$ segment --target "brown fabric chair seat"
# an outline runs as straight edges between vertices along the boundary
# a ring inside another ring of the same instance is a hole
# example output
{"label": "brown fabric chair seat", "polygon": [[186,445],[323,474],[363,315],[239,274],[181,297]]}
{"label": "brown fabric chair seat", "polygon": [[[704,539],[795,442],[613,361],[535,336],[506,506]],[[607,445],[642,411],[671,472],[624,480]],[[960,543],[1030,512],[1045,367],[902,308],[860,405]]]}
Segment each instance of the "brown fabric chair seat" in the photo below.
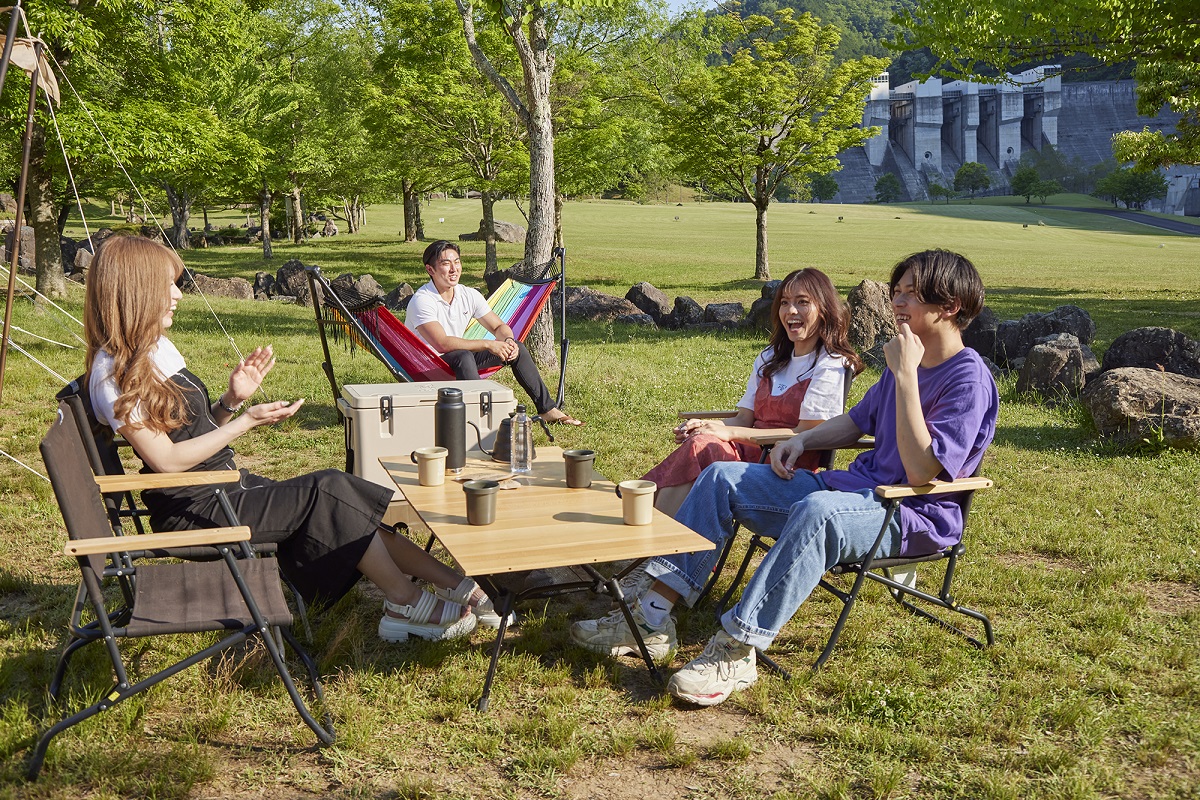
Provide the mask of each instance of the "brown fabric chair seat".
{"label": "brown fabric chair seat", "polygon": [[[136,637],[163,634],[240,629],[254,623],[248,608],[224,561],[179,563],[137,567],[135,600],[131,621],[115,634]],[[286,626],[292,624],[292,617],[281,588],[277,562],[272,559],[252,559],[240,562],[241,573],[269,626]]]}

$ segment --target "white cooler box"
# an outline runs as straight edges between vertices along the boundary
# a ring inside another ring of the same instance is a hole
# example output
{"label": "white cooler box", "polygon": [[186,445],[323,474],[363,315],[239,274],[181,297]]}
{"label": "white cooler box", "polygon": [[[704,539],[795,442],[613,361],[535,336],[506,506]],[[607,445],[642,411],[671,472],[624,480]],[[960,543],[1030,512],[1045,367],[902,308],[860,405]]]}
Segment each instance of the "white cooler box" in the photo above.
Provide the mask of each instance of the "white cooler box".
{"label": "white cooler box", "polygon": [[[353,474],[394,490],[395,485],[378,462],[380,457],[408,457],[416,448],[434,445],[434,409],[439,388],[450,386],[461,390],[466,408],[466,421],[477,424],[483,437],[482,442],[484,449],[492,450],[500,423],[515,409],[516,401],[511,389],[495,381],[479,380],[475,381],[435,381],[412,383],[345,385],[337,405],[344,418],[346,447],[350,470]],[[467,450],[477,447],[475,430],[468,425],[466,432]]]}

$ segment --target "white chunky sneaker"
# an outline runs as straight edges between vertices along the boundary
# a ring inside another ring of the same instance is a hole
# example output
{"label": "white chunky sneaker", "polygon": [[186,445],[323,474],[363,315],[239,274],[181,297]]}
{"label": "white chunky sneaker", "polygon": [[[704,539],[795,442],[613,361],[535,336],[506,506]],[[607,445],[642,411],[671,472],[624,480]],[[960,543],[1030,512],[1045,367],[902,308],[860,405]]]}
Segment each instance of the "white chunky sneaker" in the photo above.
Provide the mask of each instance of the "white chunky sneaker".
{"label": "white chunky sneaker", "polygon": [[[644,562],[619,581],[623,597],[631,606],[646,593],[655,582],[654,578],[648,575],[645,570],[646,564]],[[614,597],[613,604],[614,609],[619,608]]]}
{"label": "white chunky sneaker", "polygon": [[702,706],[716,705],[726,700],[732,692],[749,687],[757,681],[756,654],[754,648],[735,639],[722,630],[712,637],[701,655],[687,664],[670,678],[667,688],[671,695],[687,702]]}
{"label": "white chunky sneaker", "polygon": [[[623,613],[619,608],[606,616],[598,619],[579,621],[571,625],[570,634],[573,641],[591,650],[616,656],[625,655],[641,656],[636,640],[626,623]],[[631,603],[631,611],[634,622],[639,627],[643,640],[652,659],[658,662],[667,661],[678,646],[674,620],[668,615],[661,626],[655,627],[648,624],[637,601]]]}

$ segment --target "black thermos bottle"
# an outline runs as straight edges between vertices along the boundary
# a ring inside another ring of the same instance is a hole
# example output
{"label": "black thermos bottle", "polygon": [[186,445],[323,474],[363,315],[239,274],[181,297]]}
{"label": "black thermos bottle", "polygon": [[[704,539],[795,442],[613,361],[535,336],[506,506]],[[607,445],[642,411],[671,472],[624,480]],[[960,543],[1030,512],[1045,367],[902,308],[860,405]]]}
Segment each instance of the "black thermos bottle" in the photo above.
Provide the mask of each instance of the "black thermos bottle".
{"label": "black thermos bottle", "polygon": [[434,411],[434,431],[435,445],[445,447],[448,452],[446,464],[447,471],[451,473],[459,473],[465,465],[466,439],[466,409],[461,389],[450,387],[439,388]]}

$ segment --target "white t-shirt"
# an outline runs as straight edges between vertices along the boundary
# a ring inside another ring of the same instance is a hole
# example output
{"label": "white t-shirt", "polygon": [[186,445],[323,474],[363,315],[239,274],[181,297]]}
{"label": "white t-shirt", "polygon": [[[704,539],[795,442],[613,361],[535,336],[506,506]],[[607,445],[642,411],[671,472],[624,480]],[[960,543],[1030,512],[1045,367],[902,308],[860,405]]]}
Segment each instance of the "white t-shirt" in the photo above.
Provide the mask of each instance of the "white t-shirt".
{"label": "white t-shirt", "polygon": [[[844,410],[844,388],[845,363],[842,357],[828,352],[821,346],[812,353],[791,357],[788,363],[771,377],[771,396],[780,396],[798,382],[805,379],[811,379],[802,402],[799,420],[827,420],[842,414]],[[738,403],[738,407],[753,410],[755,397],[760,381],[761,371],[767,359],[767,351],[763,351],[755,360],[744,396]]]}
{"label": "white t-shirt", "polygon": [[[127,420],[117,419],[114,412],[115,403],[120,395],[113,373],[113,358],[105,351],[101,350],[96,354],[89,380],[89,391],[94,412],[98,420],[116,431],[130,423],[136,423],[142,420],[140,403],[132,409]],[[172,342],[164,336],[159,339],[155,349],[151,356],[151,361],[164,379],[168,379],[186,366],[184,359]]]}
{"label": "white t-shirt", "polygon": [[439,322],[447,336],[462,337],[471,321],[482,317],[491,311],[484,296],[476,289],[460,284],[456,285],[452,302],[445,302],[432,282],[428,282],[417,290],[409,301],[406,314],[405,324],[435,350],[433,343],[421,336],[420,327],[430,322]]}

